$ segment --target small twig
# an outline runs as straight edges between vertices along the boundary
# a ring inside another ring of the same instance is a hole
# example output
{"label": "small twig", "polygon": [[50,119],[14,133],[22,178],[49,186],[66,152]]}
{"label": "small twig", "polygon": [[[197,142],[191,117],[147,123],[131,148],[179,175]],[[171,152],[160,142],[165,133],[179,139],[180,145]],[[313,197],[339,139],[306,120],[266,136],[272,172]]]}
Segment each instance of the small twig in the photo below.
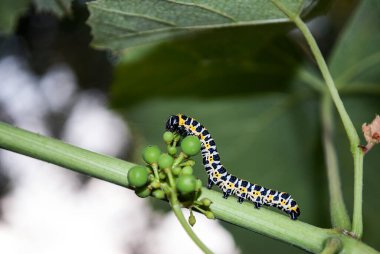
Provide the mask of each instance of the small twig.
{"label": "small twig", "polygon": [[194,232],[188,223],[182,212],[181,207],[177,199],[177,196],[174,194],[175,195],[171,195],[170,203],[173,211],[178,220],[188,235],[193,241],[203,252],[207,254],[211,254],[213,253],[198,237]]}
{"label": "small twig", "polygon": [[304,36],[307,42],[325,81],[328,89],[342,121],[344,127],[350,143],[351,152],[354,160],[354,202],[352,230],[355,235],[359,238],[361,237],[363,231],[362,212],[362,202],[363,168],[363,156],[364,154],[358,146],[360,145],[360,141],[359,136],[344,106],[326,63],[318,46],[314,38],[306,24],[302,20],[299,15],[291,11],[278,0],[271,0],[273,4],[283,12],[298,28]]}
{"label": "small twig", "polygon": [[322,129],[323,133],[322,137],[324,149],[328,179],[330,199],[330,211],[331,221],[334,228],[344,229],[348,231],[351,230],[351,225],[349,216],[346,209],[341,188],[341,183],[339,173],[338,161],[335,149],[333,143],[333,128],[334,124],[333,121],[332,102],[330,98],[327,93],[324,93],[322,98],[321,109]]}

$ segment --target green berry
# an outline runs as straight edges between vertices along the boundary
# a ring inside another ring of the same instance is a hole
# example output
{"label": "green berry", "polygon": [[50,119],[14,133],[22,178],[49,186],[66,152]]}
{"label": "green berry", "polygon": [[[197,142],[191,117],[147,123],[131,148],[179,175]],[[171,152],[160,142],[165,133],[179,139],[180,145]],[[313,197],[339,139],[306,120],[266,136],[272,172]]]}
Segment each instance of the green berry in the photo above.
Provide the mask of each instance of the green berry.
{"label": "green berry", "polygon": [[145,198],[147,197],[151,194],[151,190],[148,188],[144,186],[143,187],[139,187],[135,189],[135,192],[137,196],[141,198]]}
{"label": "green berry", "polygon": [[210,211],[207,211],[204,213],[207,218],[210,219],[215,219],[215,215]]}
{"label": "green berry", "polygon": [[182,168],[182,174],[185,175],[192,175],[193,173],[193,168],[189,166],[184,166],[186,167]]}
{"label": "green berry", "polygon": [[160,180],[164,180],[166,178],[166,174],[162,172],[159,173],[159,178]]}
{"label": "green berry", "polygon": [[163,199],[165,198],[165,194],[161,189],[157,189],[153,191],[152,194],[155,198],[159,199]]}
{"label": "green berry", "polygon": [[196,186],[195,190],[197,191],[201,190],[202,186],[202,181],[199,179],[197,179],[196,182]]}
{"label": "green berry", "polygon": [[177,180],[176,182],[176,186],[179,191],[183,194],[187,194],[192,192],[195,190],[196,186],[196,180],[194,176],[192,175],[181,175]]}
{"label": "green berry", "polygon": [[161,154],[158,159],[158,164],[160,168],[170,168],[172,165],[174,161],[173,157],[168,154]]}
{"label": "green berry", "polygon": [[177,148],[172,146],[168,146],[167,149],[168,153],[171,155],[175,155],[177,152]]}
{"label": "green berry", "polygon": [[163,135],[163,139],[166,143],[170,143],[172,142],[174,138],[174,134],[172,132],[166,131]]}
{"label": "green berry", "polygon": [[161,153],[160,149],[156,146],[147,146],[143,151],[142,156],[145,162],[149,164],[156,163],[157,163],[159,157]]}
{"label": "green berry", "polygon": [[181,143],[181,148],[185,154],[189,155],[187,156],[193,156],[200,152],[201,147],[201,143],[199,139],[197,137],[193,136],[188,136],[184,138]]}
{"label": "green berry", "polygon": [[189,224],[193,227],[195,225],[196,221],[195,215],[194,217],[192,210],[190,213],[190,215],[188,219]]}
{"label": "green berry", "polygon": [[210,200],[207,198],[203,198],[201,201],[203,206],[204,204],[205,207],[209,207],[211,204],[212,203],[211,200]]}
{"label": "green berry", "polygon": [[182,169],[180,167],[176,167],[172,169],[172,171],[173,175],[177,176],[181,173]]}
{"label": "green berry", "polygon": [[138,166],[133,166],[128,172],[127,178],[130,185],[137,187],[139,187],[143,186],[147,183],[148,179],[148,170],[146,167]]}

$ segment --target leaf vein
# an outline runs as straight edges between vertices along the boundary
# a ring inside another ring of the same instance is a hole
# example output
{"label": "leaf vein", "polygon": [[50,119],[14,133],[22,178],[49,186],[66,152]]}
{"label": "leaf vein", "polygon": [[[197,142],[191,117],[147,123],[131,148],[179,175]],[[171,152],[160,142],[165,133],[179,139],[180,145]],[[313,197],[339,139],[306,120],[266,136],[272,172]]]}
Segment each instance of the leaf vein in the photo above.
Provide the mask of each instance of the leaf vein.
{"label": "leaf vein", "polygon": [[218,26],[212,25],[195,26],[183,27],[175,27],[161,28],[142,31],[138,31],[134,33],[130,33],[122,34],[121,35],[117,37],[115,35],[115,38],[129,38],[142,35],[146,35],[164,32],[176,31],[176,30],[180,31],[183,30],[183,32],[190,31],[192,31],[204,29],[214,28],[218,27],[219,28],[226,27],[243,26],[256,25],[265,24],[269,22],[274,23],[281,23],[288,22],[288,19],[284,19],[280,18],[282,19],[274,19],[270,21],[266,20],[262,20],[251,22],[253,21],[245,22],[238,22],[232,25],[231,24],[219,25]]}
{"label": "leaf vein", "polygon": [[101,6],[92,5],[92,7],[100,10],[106,12],[115,14],[119,14],[125,16],[139,17],[142,18],[160,23],[169,26],[174,27],[178,26],[176,24],[169,21],[165,20],[155,17],[144,15],[140,13],[134,13],[117,10],[108,8],[100,7]]}
{"label": "leaf vein", "polygon": [[165,1],[170,2],[176,4],[188,6],[193,6],[198,7],[207,11],[211,12],[228,19],[232,21],[233,22],[238,22],[236,19],[226,13],[216,9],[214,9],[208,6],[204,5],[191,3],[187,3],[179,1],[171,0],[167,0]]}

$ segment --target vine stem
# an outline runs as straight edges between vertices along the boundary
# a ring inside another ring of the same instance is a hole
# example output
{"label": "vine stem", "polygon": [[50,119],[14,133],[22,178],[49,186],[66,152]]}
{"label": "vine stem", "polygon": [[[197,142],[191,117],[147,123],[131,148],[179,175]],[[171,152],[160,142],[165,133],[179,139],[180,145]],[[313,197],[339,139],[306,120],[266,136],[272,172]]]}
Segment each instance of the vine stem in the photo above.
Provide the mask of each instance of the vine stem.
{"label": "vine stem", "polygon": [[188,235],[193,241],[204,253],[209,254],[210,254],[214,253],[210,250],[208,248],[198,237],[194,232],[188,223],[182,212],[180,204],[177,202],[171,204],[173,212],[182,226],[185,230]]}
{"label": "vine stem", "polygon": [[[236,199],[232,198],[226,199],[222,198],[222,193],[202,188],[200,199],[205,198],[212,200],[211,209],[216,218],[249,230],[286,242],[313,253],[320,253],[323,249],[326,240],[332,237],[338,237],[342,242],[343,250],[346,253],[355,253],[378,254],[380,253],[362,242],[334,230],[321,228],[299,221],[292,221],[288,217],[268,209],[254,209],[252,204],[248,202],[241,204],[238,209]],[[135,164],[122,160],[93,152],[70,145],[58,140],[17,128],[5,123],[0,122],[0,148],[8,150],[57,165],[106,181],[125,187],[130,188],[127,177],[128,172]],[[174,206],[174,209],[180,209],[180,206]]]}
{"label": "vine stem", "polygon": [[285,14],[299,29],[305,38],[315,59],[329,91],[332,99],[339,114],[349,140],[354,163],[354,202],[353,215],[352,232],[357,238],[361,238],[363,230],[362,213],[362,200],[363,178],[363,159],[364,153],[359,149],[360,141],[358,134],[344,106],[324,58],[312,34],[306,24],[303,22],[298,13],[294,13],[290,10],[278,0],[271,0],[273,4]]}
{"label": "vine stem", "polygon": [[[169,200],[169,202],[174,213],[176,217],[185,231],[192,240],[203,252],[207,254],[211,254],[213,253],[199,238],[194,232],[188,223],[182,212],[181,208],[181,204],[178,199],[178,197],[175,190],[175,186],[173,186],[173,179],[168,183],[170,184],[164,183],[162,183],[162,188],[165,193],[168,194]],[[172,178],[172,176],[170,170],[168,170],[168,176]]]}
{"label": "vine stem", "polygon": [[321,109],[322,127],[323,132],[322,137],[324,149],[326,164],[330,197],[330,211],[331,221],[334,228],[343,229],[349,231],[351,230],[351,225],[349,217],[344,203],[343,196],[341,188],[341,183],[339,173],[338,161],[335,149],[332,141],[333,139],[333,120],[332,103],[331,99],[326,91],[322,97]]}
{"label": "vine stem", "polygon": [[[168,177],[170,188],[170,194],[169,198],[170,204],[174,213],[181,225],[184,229],[188,235],[193,241],[203,252],[207,254],[211,254],[213,253],[199,238],[194,232],[187,221],[182,212],[181,208],[181,204],[178,199],[175,182],[170,168],[166,168],[165,171]],[[185,154],[181,152],[179,156],[175,161],[172,166],[172,168],[176,167],[179,163],[181,163],[184,158]]]}

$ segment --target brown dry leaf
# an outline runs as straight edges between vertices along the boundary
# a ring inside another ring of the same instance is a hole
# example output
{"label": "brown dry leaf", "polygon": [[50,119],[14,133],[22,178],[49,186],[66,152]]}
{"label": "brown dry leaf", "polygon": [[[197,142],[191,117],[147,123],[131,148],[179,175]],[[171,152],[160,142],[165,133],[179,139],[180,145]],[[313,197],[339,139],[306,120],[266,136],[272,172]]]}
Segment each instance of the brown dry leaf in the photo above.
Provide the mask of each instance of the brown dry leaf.
{"label": "brown dry leaf", "polygon": [[364,152],[368,152],[373,146],[373,145],[378,144],[380,143],[380,116],[378,115],[377,115],[371,124],[364,123],[362,126],[362,130],[365,138],[367,142],[367,145],[363,147],[362,147]]}

